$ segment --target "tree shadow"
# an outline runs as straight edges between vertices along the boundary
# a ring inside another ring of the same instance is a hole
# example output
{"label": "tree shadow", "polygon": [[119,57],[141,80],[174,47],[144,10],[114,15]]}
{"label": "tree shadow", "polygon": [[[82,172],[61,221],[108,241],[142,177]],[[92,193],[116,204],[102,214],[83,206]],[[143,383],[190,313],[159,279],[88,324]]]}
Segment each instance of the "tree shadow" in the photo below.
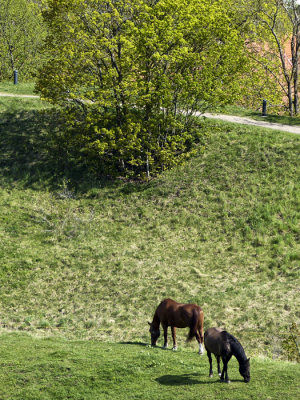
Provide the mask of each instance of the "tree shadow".
{"label": "tree shadow", "polygon": [[[14,185],[18,183],[21,187],[39,189],[47,188],[53,191],[61,189],[62,185],[67,183],[69,188],[77,195],[83,194],[89,198],[98,198],[99,194],[98,189],[107,188],[113,190],[101,191],[100,198],[118,198],[121,194],[126,196],[136,193],[148,192],[148,196],[152,197],[153,193],[160,190],[155,179],[148,182],[131,179],[124,179],[119,176],[109,175],[105,164],[102,168],[97,168],[91,164],[70,132],[66,133],[63,114],[59,109],[53,108],[42,110],[25,110],[13,112],[0,112],[0,178],[3,184]],[[72,138],[68,143],[68,137]]]}
{"label": "tree shadow", "polygon": [[59,178],[65,175],[68,176],[68,171],[71,166],[69,158],[65,150],[61,145],[59,139],[59,113],[52,110],[46,111],[31,110],[18,113],[1,113],[0,136],[0,164],[1,172],[7,182],[21,181],[26,186],[33,186],[38,183],[43,182],[50,186],[55,185]]}
{"label": "tree shadow", "polygon": [[[94,188],[117,188],[125,194],[143,190],[143,186],[135,182],[125,182],[98,171],[92,171],[85,157],[80,153],[80,149],[67,145],[63,117],[59,110],[53,108],[46,110],[31,110],[12,113],[2,111],[0,121],[0,176],[5,183],[10,184],[20,183],[23,187],[40,188],[46,187],[52,190],[58,189],[65,180],[77,193],[84,193]],[[107,196],[112,196],[113,190]]]}

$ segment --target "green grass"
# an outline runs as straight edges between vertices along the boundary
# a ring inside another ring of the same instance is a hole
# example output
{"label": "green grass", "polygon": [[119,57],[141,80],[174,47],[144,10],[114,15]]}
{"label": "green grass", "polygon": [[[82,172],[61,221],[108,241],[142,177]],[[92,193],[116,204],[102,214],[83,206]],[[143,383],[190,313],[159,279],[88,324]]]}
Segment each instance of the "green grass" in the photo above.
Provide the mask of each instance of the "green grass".
{"label": "green grass", "polygon": [[32,82],[24,82],[26,83],[21,82],[15,85],[13,82],[4,81],[0,81],[0,92],[7,93],[17,94],[26,95],[35,95],[34,90],[35,84]]}
{"label": "green grass", "polygon": [[297,400],[299,392],[300,366],[292,363],[273,361],[261,358],[251,359],[251,382],[245,385],[238,371],[238,364],[235,358],[230,361],[228,370],[231,384],[221,383],[216,372],[216,364],[214,359],[214,378],[208,378],[209,365],[206,355],[201,357],[195,352],[187,350],[171,351],[158,348],[152,349],[141,343],[103,343],[95,341],[67,341],[59,339],[38,339],[24,335],[2,335],[0,344],[1,364],[0,375],[1,381],[0,396],[2,400],[18,400],[76,399],[93,400],[118,399],[167,400],[174,398],[180,400],[191,399],[229,399],[234,400],[259,399],[281,400],[284,396],[290,400]]}
{"label": "green grass", "polygon": [[45,101],[43,101],[38,98],[24,98],[20,96],[27,95],[31,95],[38,96],[34,91],[34,83],[30,82],[24,83],[19,83],[15,85],[11,82],[5,82],[1,81],[0,84],[0,93],[12,94],[16,97],[10,97],[0,96],[0,113],[7,113],[10,119],[14,119],[14,114],[18,113],[25,110],[40,110],[47,109],[51,107],[51,105]]}
{"label": "green grass", "polygon": [[37,98],[32,98],[10,97],[6,97],[0,96],[0,113],[7,113],[8,118],[14,120],[16,114],[20,113],[20,106],[24,110],[41,110],[46,109],[51,107],[51,105],[45,101],[43,101]]}
{"label": "green grass", "polygon": [[18,95],[37,95],[34,92],[34,83],[30,82],[26,83],[20,83],[15,85],[11,82],[5,82],[1,81],[0,84],[0,93],[6,93],[15,95],[15,97],[10,97],[0,96],[0,113],[2,113],[2,118],[5,114],[6,118],[7,118],[13,121],[19,116],[20,111],[31,110],[41,110],[50,108],[52,106],[50,104],[37,98],[28,98],[18,97]]}
{"label": "green grass", "polygon": [[[66,393],[70,392],[70,398],[160,398],[198,398],[200,388],[202,398],[259,399],[278,399],[287,393],[295,399],[299,368],[295,364],[270,360],[287,358],[282,345],[294,320],[299,326],[299,261],[300,139],[297,135],[205,120],[202,129],[207,132],[205,150],[199,149],[198,155],[183,166],[175,168],[145,184],[120,180],[111,180],[89,174],[83,161],[79,166],[60,140],[59,116],[55,110],[24,110],[21,101],[18,109],[1,112],[0,135],[0,215],[1,357],[3,378],[10,370],[0,398],[17,398],[28,399],[67,398]],[[253,361],[253,384],[241,384],[234,359],[230,363],[231,385],[220,385],[216,378],[209,384],[207,359],[196,355],[197,343],[185,344],[186,330],[178,330],[178,353],[125,344],[129,341],[149,343],[148,324],[158,303],[165,297],[171,297],[178,301],[199,303],[205,311],[205,327],[222,326],[238,338]],[[26,332],[36,337],[52,336],[44,341],[8,332]],[[18,388],[15,393],[11,388],[16,384]],[[59,355],[52,359],[51,351]]]}
{"label": "green grass", "polygon": [[45,113],[27,112],[11,120],[3,114],[1,153],[1,246],[2,329],[56,334],[68,337],[96,337],[103,340],[149,340],[147,325],[159,301],[165,297],[171,297],[183,302],[195,302],[203,306],[206,316],[205,326],[221,325],[239,337],[251,353],[283,357],[281,343],[293,321],[299,322],[299,216],[299,137],[266,130],[206,122],[205,129],[211,132],[206,144],[206,150],[185,165],[168,172],[147,184],[106,181],[90,182],[84,169],[75,169],[64,149],[50,140],[56,129]]}
{"label": "green grass", "polygon": [[287,115],[279,115],[271,111],[273,110],[268,111],[266,116],[262,116],[262,109],[256,111],[240,106],[224,106],[226,107],[221,107],[213,110],[213,112],[244,117],[249,117],[256,120],[287,125],[294,126],[300,125],[300,116],[295,117],[291,117]]}

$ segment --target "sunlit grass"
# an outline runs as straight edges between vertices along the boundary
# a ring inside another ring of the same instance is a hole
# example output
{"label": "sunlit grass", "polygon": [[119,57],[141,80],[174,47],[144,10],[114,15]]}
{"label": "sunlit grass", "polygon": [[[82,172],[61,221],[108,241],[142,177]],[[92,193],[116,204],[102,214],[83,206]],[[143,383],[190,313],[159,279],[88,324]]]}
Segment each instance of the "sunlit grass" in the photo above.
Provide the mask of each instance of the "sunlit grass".
{"label": "sunlit grass", "polygon": [[151,349],[143,343],[102,343],[98,341],[68,341],[56,338],[40,339],[21,334],[1,335],[0,349],[1,361],[0,377],[1,381],[0,396],[2,400],[12,400],[83,399],[87,400],[126,399],[168,400],[174,398],[181,400],[190,399],[194,400],[199,399],[199,392],[203,400],[228,398],[232,400],[265,399],[280,400],[284,397],[293,400],[298,399],[298,387],[300,375],[300,365],[259,358],[251,359],[251,382],[245,385],[238,371],[238,364],[235,358],[230,361],[228,367],[229,376],[231,380],[230,384],[221,383],[217,374],[215,359],[213,363],[214,377],[208,378],[209,365],[207,355],[200,357],[196,352],[189,349],[180,349],[176,352],[159,348]]}
{"label": "sunlit grass", "polygon": [[4,92],[9,93],[16,94],[35,95],[34,91],[35,83],[33,82],[19,82],[18,84],[14,84],[13,80],[12,82],[6,81],[0,81],[0,92]]}
{"label": "sunlit grass", "polygon": [[[58,143],[51,140],[57,129],[51,120],[34,112],[20,114],[11,121],[7,114],[2,114],[0,194],[2,209],[0,217],[1,294],[1,331],[25,331],[40,335],[56,335],[72,338],[95,338],[106,341],[149,340],[147,324],[160,300],[167,296],[183,302],[196,302],[205,310],[205,327],[216,325],[224,327],[239,338],[250,355],[266,354],[271,357],[285,357],[280,343],[286,336],[293,321],[299,323],[299,136],[254,128],[238,127],[219,122],[205,122],[202,128],[209,132],[205,151],[183,166],[176,168],[145,184],[91,178],[84,169],[76,169],[71,158]],[[185,345],[186,330],[178,330],[180,348],[196,347],[196,343]]]}

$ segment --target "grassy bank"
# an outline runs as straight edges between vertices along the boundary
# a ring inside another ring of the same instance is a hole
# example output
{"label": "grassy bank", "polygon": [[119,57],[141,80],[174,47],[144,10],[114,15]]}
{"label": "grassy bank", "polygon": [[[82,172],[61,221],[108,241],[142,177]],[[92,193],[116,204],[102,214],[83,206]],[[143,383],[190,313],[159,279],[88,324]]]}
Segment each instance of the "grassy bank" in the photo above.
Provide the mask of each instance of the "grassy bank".
{"label": "grassy bank", "polygon": [[[105,341],[149,340],[147,324],[160,300],[167,296],[183,302],[196,302],[205,310],[205,327],[216,325],[223,327],[239,338],[249,354],[286,358],[281,343],[289,334],[291,322],[299,323],[299,171],[299,137],[283,133],[206,121],[202,128],[208,133],[205,146],[193,160],[145,184],[130,182],[104,180],[100,177],[91,179],[82,166],[76,165],[59,141],[56,119],[46,113],[19,110],[19,113],[2,113],[0,129],[0,238],[1,332],[26,331],[40,335],[56,335],[72,338],[98,339]],[[185,331],[179,331],[179,346],[186,348]]]}
{"label": "grassy bank", "polygon": [[172,398],[180,400],[191,399],[225,399],[238,400],[249,399],[258,400],[263,399],[280,400],[284,397],[290,400],[297,400],[299,391],[300,366],[292,363],[273,361],[261,358],[251,359],[251,382],[245,385],[238,371],[238,364],[235,358],[230,361],[228,368],[231,384],[220,383],[216,370],[216,364],[214,360],[214,378],[208,378],[209,365],[206,355],[201,356],[189,350],[180,350],[174,353],[170,350],[152,349],[141,343],[102,343],[95,341],[67,341],[59,339],[38,339],[24,335],[10,335],[1,335],[0,349],[1,359],[1,381],[0,396],[2,400],[28,400],[79,399],[92,400],[121,399],[166,400]]}

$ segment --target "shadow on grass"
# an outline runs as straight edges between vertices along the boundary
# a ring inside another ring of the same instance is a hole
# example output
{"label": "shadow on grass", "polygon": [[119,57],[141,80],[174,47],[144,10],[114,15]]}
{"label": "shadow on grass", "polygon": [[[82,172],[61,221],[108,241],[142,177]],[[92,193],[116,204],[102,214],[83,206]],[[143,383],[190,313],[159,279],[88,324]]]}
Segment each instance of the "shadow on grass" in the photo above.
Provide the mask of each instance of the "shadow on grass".
{"label": "shadow on grass", "polygon": [[[66,194],[84,195],[88,198],[98,198],[98,196],[109,198],[117,198],[121,195],[128,195],[147,191],[150,198],[155,191],[159,189],[154,181],[145,182],[125,179],[118,177],[109,176],[101,171],[91,167],[78,145],[66,145],[67,140],[64,133],[63,117],[57,108],[43,110],[32,110],[9,112],[0,112],[0,183],[4,186],[18,185],[20,187],[38,189],[48,189],[52,191],[61,190],[63,186],[67,185]],[[98,192],[100,188],[107,188],[110,190]]]}
{"label": "shadow on grass", "polygon": [[[218,378],[210,378],[207,380],[200,380],[195,378],[199,378],[199,373],[195,373],[193,374],[171,375],[165,375],[158,378],[156,380],[159,384],[167,386],[178,386],[191,385],[212,384],[218,384],[227,385],[227,383],[223,382]],[[232,379],[234,380],[230,380],[230,382],[242,382],[244,381],[240,380]]]}
{"label": "shadow on grass", "polygon": [[194,374],[171,375],[165,375],[158,378],[156,380],[159,384],[167,386],[185,386],[207,384],[214,384],[218,383],[218,381],[212,380],[208,380],[202,381],[196,378],[199,378],[199,374],[196,373]]}
{"label": "shadow on grass", "polygon": [[[14,185],[18,184],[23,187],[30,187],[35,189],[46,188],[53,190],[58,189],[65,181],[78,193],[84,193],[93,188],[107,187],[114,188],[119,188],[126,194],[142,190],[142,185],[133,182],[128,184],[96,172],[91,172],[84,158],[77,149],[65,148],[64,130],[62,117],[58,110],[53,109],[49,110],[32,110],[17,112],[0,112],[0,177],[2,184]],[[110,196],[115,191],[111,191]]]}
{"label": "shadow on grass", "polygon": [[15,182],[19,181],[26,186],[32,186],[43,183],[52,184],[61,176],[66,175],[67,171],[70,166],[64,150],[60,145],[58,141],[54,141],[55,135],[59,135],[57,125],[58,113],[42,111],[33,110],[29,111],[16,113],[1,113],[0,134],[0,163],[1,173],[7,182]]}
{"label": "shadow on grass", "polygon": [[142,342],[131,341],[128,341],[124,342],[120,342],[123,346],[123,344],[130,345],[144,346],[143,347],[150,345],[148,343]]}

